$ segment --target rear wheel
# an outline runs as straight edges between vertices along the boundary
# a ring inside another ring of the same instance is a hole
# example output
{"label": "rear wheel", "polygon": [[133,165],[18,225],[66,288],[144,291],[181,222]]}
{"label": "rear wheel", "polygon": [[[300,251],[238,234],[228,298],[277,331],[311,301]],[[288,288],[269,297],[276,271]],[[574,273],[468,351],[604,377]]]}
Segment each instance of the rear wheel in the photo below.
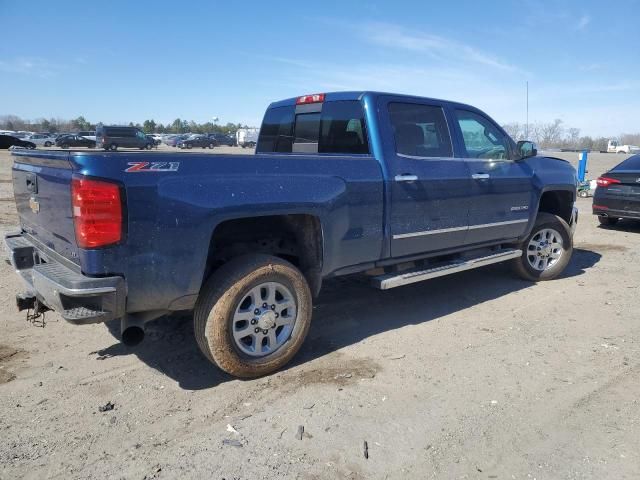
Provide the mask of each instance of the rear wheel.
{"label": "rear wheel", "polygon": [[146,144],[145,148],[148,150],[151,150],[153,147],[153,145],[151,144]]}
{"label": "rear wheel", "polygon": [[52,146],[52,143],[48,141],[44,143],[44,146],[47,147],[47,148]]}
{"label": "rear wheel", "polygon": [[112,151],[116,151],[118,147],[117,144],[113,143],[111,145],[110,143],[109,149]]}
{"label": "rear wheel", "polygon": [[191,144],[187,144],[186,147],[188,149],[192,149],[192,145]]}
{"label": "rear wheel", "polygon": [[194,329],[197,342],[204,355],[221,369],[234,376],[248,378],[272,373],[287,364],[303,344],[310,325],[312,313],[312,299],[310,290],[304,277],[295,266],[279,258],[262,254],[252,254],[235,258],[216,271],[203,287],[195,307],[194,316]]}
{"label": "rear wheel", "polygon": [[211,142],[208,146],[209,149],[214,149],[215,145],[212,143]]}
{"label": "rear wheel", "polygon": [[520,258],[513,260],[513,267],[516,273],[523,279],[533,281],[541,281],[554,279],[563,272],[570,260],[573,250],[571,231],[570,227],[561,217],[545,212],[539,213],[531,233],[519,247],[524,252]]}
{"label": "rear wheel", "polygon": [[64,149],[68,149],[69,147],[69,145],[67,144],[61,144],[61,148]]}
{"label": "rear wheel", "polygon": [[619,221],[619,218],[615,217],[610,217],[598,216],[598,218],[600,225],[607,226],[612,226],[616,225]]}

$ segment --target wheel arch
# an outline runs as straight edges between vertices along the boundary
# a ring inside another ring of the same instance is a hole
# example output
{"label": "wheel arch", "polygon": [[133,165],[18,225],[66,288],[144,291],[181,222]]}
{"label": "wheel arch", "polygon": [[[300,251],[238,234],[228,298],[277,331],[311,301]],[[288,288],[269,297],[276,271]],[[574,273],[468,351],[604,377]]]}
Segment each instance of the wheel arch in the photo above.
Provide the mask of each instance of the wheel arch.
{"label": "wheel arch", "polygon": [[550,186],[542,190],[537,209],[536,215],[541,212],[544,212],[556,215],[565,220],[568,224],[571,223],[573,208],[576,198],[577,192],[572,188]]}
{"label": "wheel arch", "polygon": [[234,258],[249,253],[265,253],[287,260],[301,270],[307,281],[314,297],[318,295],[321,287],[324,250],[324,238],[321,220],[318,215],[305,213],[297,214],[281,214],[241,217],[224,220],[215,226],[210,237],[205,269],[203,273],[202,286],[218,268]]}

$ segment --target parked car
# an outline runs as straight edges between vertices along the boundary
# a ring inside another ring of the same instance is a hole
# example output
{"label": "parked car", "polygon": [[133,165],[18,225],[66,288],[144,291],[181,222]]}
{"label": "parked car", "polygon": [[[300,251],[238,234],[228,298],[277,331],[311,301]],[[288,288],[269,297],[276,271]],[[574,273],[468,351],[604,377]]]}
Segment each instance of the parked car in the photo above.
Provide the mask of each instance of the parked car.
{"label": "parked car", "polygon": [[150,149],[156,144],[153,140],[148,138],[141,130],[135,127],[117,126],[108,126],[98,125],[96,131],[97,147],[106,150],[111,150],[115,151],[119,148],[129,148]]}
{"label": "parked car", "polygon": [[54,145],[56,139],[54,135],[48,134],[35,134],[30,136],[25,139],[39,146],[50,147]]}
{"label": "parked car", "polygon": [[77,147],[96,148],[96,142],[79,135],[75,134],[69,134],[57,138],[55,142],[56,145],[64,149]]}
{"label": "parked car", "polygon": [[207,359],[234,376],[253,377],[270,373],[289,362],[301,346],[310,327],[313,298],[318,296],[324,278],[369,272],[373,286],[384,290],[509,260],[517,274],[529,281],[551,280],[561,274],[571,259],[576,222],[576,171],[566,160],[539,156],[532,142],[514,142],[498,124],[474,106],[413,96],[363,92],[306,95],[274,103],[266,111],[255,154],[215,156],[152,152],[140,156],[132,155],[72,153],[57,157],[45,152],[14,152],[13,188],[21,225],[29,227],[5,238],[12,265],[29,286],[18,298],[18,308],[38,313],[52,308],[73,324],[84,324],[121,319],[122,341],[130,345],[143,341],[145,323],[174,311],[193,311],[195,340]]}
{"label": "parked car", "polygon": [[215,139],[210,137],[206,135],[193,135],[189,137],[182,140],[178,141],[176,146],[181,149],[190,149],[194,147],[206,148],[213,149],[217,144]]}
{"label": "parked car", "polygon": [[159,134],[147,134],[147,136],[153,139],[156,145],[160,145],[161,144],[163,140],[163,136]]}
{"label": "parked car", "polygon": [[236,144],[243,148],[254,148],[257,144],[259,133],[259,129],[253,128],[245,128],[241,129],[238,129],[236,133]]}
{"label": "parked car", "polygon": [[161,143],[159,139],[158,141],[153,135],[147,134],[146,133],[146,137],[152,142],[153,146],[157,146],[156,147]]}
{"label": "parked car", "polygon": [[207,137],[214,139],[217,145],[236,146],[236,139],[234,135],[225,134],[219,133],[209,133]]}
{"label": "parked car", "polygon": [[178,134],[180,135],[176,135],[170,136],[165,139],[165,143],[169,146],[176,147],[179,142],[185,139],[190,137],[192,135],[184,134]]}
{"label": "parked car", "polygon": [[90,140],[96,141],[97,137],[96,136],[96,131],[79,131],[81,132],[77,132],[77,135],[81,136]]}
{"label": "parked car", "polygon": [[598,216],[599,223],[606,226],[613,226],[621,219],[633,219],[640,220],[640,154],[628,158],[607,172],[597,179],[597,185],[594,195],[592,208],[593,214]]}
{"label": "parked car", "polygon": [[32,142],[27,140],[23,140],[11,135],[0,135],[0,149],[8,149],[12,147],[17,147],[31,149],[36,149],[36,144]]}

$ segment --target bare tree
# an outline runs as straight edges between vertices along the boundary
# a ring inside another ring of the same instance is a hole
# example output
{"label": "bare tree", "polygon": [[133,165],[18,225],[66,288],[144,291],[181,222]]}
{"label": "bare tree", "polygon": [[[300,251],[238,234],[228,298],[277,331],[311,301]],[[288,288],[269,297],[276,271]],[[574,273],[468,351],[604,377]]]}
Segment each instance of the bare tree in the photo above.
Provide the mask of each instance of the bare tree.
{"label": "bare tree", "polygon": [[546,124],[540,124],[538,131],[539,138],[538,139],[539,144],[544,148],[555,147],[560,145],[564,133],[564,129],[562,126],[563,121],[559,119],[555,119],[554,122]]}
{"label": "bare tree", "polygon": [[525,137],[525,126],[517,122],[507,124],[503,125],[503,129],[507,132],[512,139],[516,141],[525,140],[524,135]]}
{"label": "bare tree", "polygon": [[620,143],[624,145],[636,145],[640,146],[640,134],[622,134],[618,137],[620,138]]}
{"label": "bare tree", "polygon": [[580,148],[580,129],[573,127],[567,130],[567,135],[566,142],[569,147],[573,149]]}

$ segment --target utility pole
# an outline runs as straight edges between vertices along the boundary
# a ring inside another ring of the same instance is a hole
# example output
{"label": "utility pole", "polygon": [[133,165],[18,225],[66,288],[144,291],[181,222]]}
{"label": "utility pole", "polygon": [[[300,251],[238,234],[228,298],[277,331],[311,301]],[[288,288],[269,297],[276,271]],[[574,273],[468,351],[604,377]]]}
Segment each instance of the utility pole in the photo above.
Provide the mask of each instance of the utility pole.
{"label": "utility pole", "polygon": [[526,81],[526,114],[525,135],[525,140],[529,140],[529,132],[528,134],[529,128],[529,94],[528,81]]}

